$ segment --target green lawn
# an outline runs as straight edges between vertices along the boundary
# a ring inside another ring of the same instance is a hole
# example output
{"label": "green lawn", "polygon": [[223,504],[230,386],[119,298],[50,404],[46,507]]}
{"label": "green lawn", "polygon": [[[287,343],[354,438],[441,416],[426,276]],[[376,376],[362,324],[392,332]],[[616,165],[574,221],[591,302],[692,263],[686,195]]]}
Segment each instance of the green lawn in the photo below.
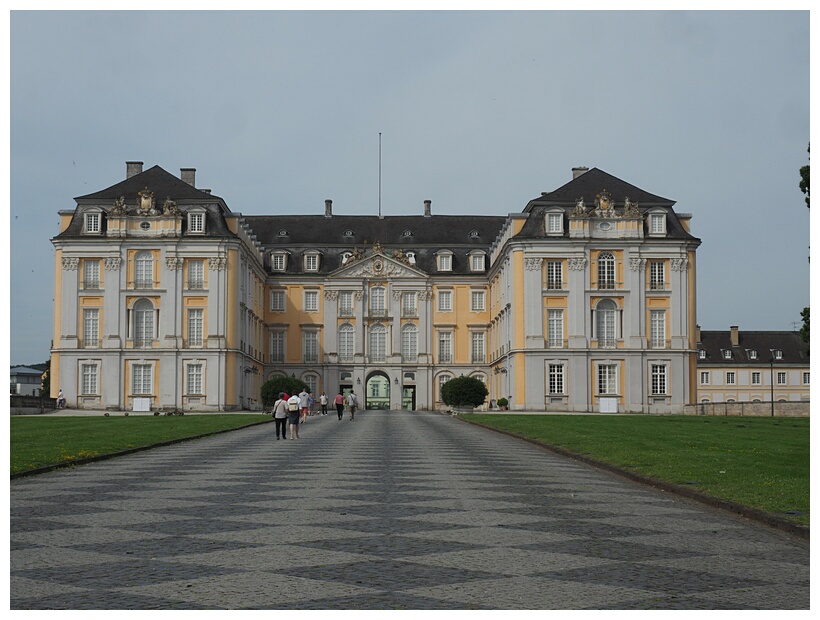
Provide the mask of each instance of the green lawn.
{"label": "green lawn", "polygon": [[11,474],[38,468],[160,443],[249,425],[272,419],[262,414],[210,414],[206,415],[165,416],[129,416],[119,415],[92,417],[32,417],[11,416],[10,421],[10,448]]}
{"label": "green lawn", "polygon": [[[504,430],[667,482],[683,485],[709,495],[775,514],[784,515],[799,523],[808,525],[810,507],[809,418],[694,417],[686,416],[583,416],[561,415],[469,414],[461,417],[469,421]],[[793,510],[801,514],[785,515]]]}

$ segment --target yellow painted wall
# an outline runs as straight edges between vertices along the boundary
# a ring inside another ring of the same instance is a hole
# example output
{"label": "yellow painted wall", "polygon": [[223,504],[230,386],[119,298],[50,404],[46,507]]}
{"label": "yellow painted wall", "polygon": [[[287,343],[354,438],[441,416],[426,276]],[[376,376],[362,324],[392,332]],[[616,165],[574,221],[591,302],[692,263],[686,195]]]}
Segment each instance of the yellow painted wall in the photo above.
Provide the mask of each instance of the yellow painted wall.
{"label": "yellow painted wall", "polygon": [[[62,250],[58,249],[55,252],[55,263],[54,306],[53,341],[51,346],[56,348],[60,347],[61,331],[62,289],[62,279],[60,275],[62,272]],[[59,390],[60,380],[60,357],[59,353],[52,353],[50,357],[50,397],[55,398]],[[66,216],[61,216],[61,229],[64,229]],[[68,218],[69,223],[71,218]]]}
{"label": "yellow painted wall", "polygon": [[[228,349],[238,349],[240,345],[238,334],[238,305],[237,301],[239,298],[239,261],[238,252],[235,248],[227,250],[226,273],[226,345]],[[226,371],[230,376],[232,366],[228,365]]]}

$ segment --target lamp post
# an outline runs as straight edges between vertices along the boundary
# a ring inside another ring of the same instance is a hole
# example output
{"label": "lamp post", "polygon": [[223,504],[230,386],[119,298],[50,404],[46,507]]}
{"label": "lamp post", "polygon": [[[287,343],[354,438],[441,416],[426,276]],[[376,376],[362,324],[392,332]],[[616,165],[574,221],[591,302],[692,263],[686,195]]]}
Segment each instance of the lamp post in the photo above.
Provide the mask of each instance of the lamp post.
{"label": "lamp post", "polygon": [[774,398],[774,382],[773,367],[775,359],[781,359],[782,355],[782,351],[778,349],[770,349],[770,377],[771,399],[771,417],[774,417],[775,413]]}

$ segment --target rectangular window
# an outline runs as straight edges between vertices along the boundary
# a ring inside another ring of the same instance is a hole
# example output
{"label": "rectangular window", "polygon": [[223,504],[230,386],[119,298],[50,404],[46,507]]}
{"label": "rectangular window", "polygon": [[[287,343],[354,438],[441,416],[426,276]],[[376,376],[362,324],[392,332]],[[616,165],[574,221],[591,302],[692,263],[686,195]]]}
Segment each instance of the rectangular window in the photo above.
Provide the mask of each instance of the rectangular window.
{"label": "rectangular window", "polygon": [[319,258],[318,255],[313,254],[305,255],[305,271],[318,271]]}
{"label": "rectangular window", "polygon": [[438,310],[441,312],[448,312],[453,310],[452,302],[452,291],[438,291]]}
{"label": "rectangular window", "polygon": [[417,294],[414,292],[404,292],[402,295],[402,316],[407,317],[415,317],[418,315],[417,304]]}
{"label": "rectangular window", "polygon": [[708,371],[701,371],[700,374],[700,383],[703,385],[709,385],[710,383],[710,372]]}
{"label": "rectangular window", "polygon": [[438,255],[438,263],[439,271],[451,271],[452,267],[452,256],[448,254]]}
{"label": "rectangular window", "polygon": [[665,290],[665,273],[664,262],[660,261],[650,261],[649,265],[650,269],[650,290]]}
{"label": "rectangular window", "polygon": [[665,318],[666,314],[665,310],[652,310],[650,313],[650,347],[656,349],[661,349],[666,347],[665,336]]}
{"label": "rectangular window", "polygon": [[85,309],[83,313],[83,346],[86,348],[97,348],[99,345],[99,309]]}
{"label": "rectangular window", "polygon": [[372,287],[370,290],[370,312],[371,316],[386,316],[386,289],[382,287]]}
{"label": "rectangular window", "polygon": [[667,366],[663,364],[651,364],[651,385],[652,395],[667,395]]}
{"label": "rectangular window", "polygon": [[98,395],[98,368],[96,364],[83,364],[81,368],[81,378],[82,376],[81,390],[83,395]]}
{"label": "rectangular window", "polygon": [[549,213],[548,216],[548,234],[559,234],[563,232],[563,213]]}
{"label": "rectangular window", "polygon": [[273,254],[272,257],[272,269],[275,271],[285,271],[286,258],[284,254]]}
{"label": "rectangular window", "polygon": [[132,368],[132,394],[152,394],[152,368],[151,364],[134,364]]}
{"label": "rectangular window", "polygon": [[281,290],[275,290],[271,292],[271,312],[285,312],[286,308],[286,298],[285,291]]}
{"label": "rectangular window", "polygon": [[598,366],[598,395],[617,395],[616,369],[616,365],[612,364],[603,364]]}
{"label": "rectangular window", "polygon": [[188,364],[187,367],[186,386],[187,390],[187,394],[197,394],[195,395],[203,394],[202,368],[202,364]]}
{"label": "rectangular window", "polygon": [[386,329],[384,326],[379,324],[370,329],[370,362],[383,362],[386,358]]}
{"label": "rectangular window", "polygon": [[189,213],[189,233],[203,233],[205,226],[205,213]]}
{"label": "rectangular window", "polygon": [[650,234],[663,234],[665,231],[665,214],[652,214],[650,217]]}
{"label": "rectangular window", "polygon": [[200,308],[198,309],[188,309],[188,347],[199,347],[203,346],[203,322],[204,310]]}
{"label": "rectangular window", "polygon": [[485,310],[485,295],[484,291],[471,291],[471,311],[477,312]]}
{"label": "rectangular window", "polygon": [[563,348],[564,344],[563,310],[559,309],[550,309],[548,312],[548,347],[553,348]]}
{"label": "rectangular window", "polygon": [[199,290],[204,289],[204,260],[188,260],[188,288],[194,290]]}
{"label": "rectangular window", "polygon": [[547,261],[546,265],[547,271],[547,289],[554,290],[559,290],[563,289],[563,270],[561,261]]}
{"label": "rectangular window", "polygon": [[803,385],[810,385],[810,372],[803,372],[802,375],[802,381]]}
{"label": "rectangular window", "polygon": [[305,363],[318,363],[319,359],[318,348],[318,332],[314,331],[308,331],[303,333],[303,346],[304,344],[303,358]]}
{"label": "rectangular window", "polygon": [[484,271],[485,267],[485,256],[482,254],[477,254],[471,256],[471,270],[476,272],[480,271]]}
{"label": "rectangular window", "polygon": [[338,302],[338,308],[339,316],[348,317],[353,316],[354,312],[354,296],[352,291],[343,291],[339,293]]}
{"label": "rectangular window", "polygon": [[752,385],[761,385],[761,372],[752,372],[751,375],[751,381]]}
{"label": "rectangular window", "polygon": [[271,333],[271,348],[270,352],[271,362],[284,362],[285,354],[284,356],[285,332],[281,331],[275,331]]}
{"label": "rectangular window", "polygon": [[785,372],[777,372],[777,384],[780,385],[786,385],[787,383],[787,373]]}
{"label": "rectangular window", "polygon": [[564,364],[549,364],[548,376],[549,392],[551,394],[557,394],[562,395],[565,393],[564,380]]}
{"label": "rectangular window", "polygon": [[95,290],[100,288],[100,261],[88,259],[84,261],[84,289],[91,289]]}
{"label": "rectangular window", "polygon": [[401,351],[402,361],[413,363],[418,361],[418,329],[414,326],[408,326],[402,330],[401,341]]}
{"label": "rectangular window", "polygon": [[735,372],[731,371],[730,371],[726,373],[726,384],[729,385],[735,385],[736,382],[735,377]]}
{"label": "rectangular window", "polygon": [[318,291],[305,291],[304,296],[304,312],[318,312],[319,308],[319,295]]}
{"label": "rectangular window", "polygon": [[453,359],[452,340],[452,332],[439,332],[438,341],[439,363],[452,363]]}
{"label": "rectangular window", "polygon": [[85,233],[100,233],[101,215],[98,213],[86,213],[85,216]]}
{"label": "rectangular window", "polygon": [[485,332],[471,332],[471,359],[473,364],[481,363],[485,363]]}
{"label": "rectangular window", "polygon": [[339,361],[346,362],[353,361],[355,348],[355,329],[348,325],[346,325],[341,327],[338,334],[338,349]]}

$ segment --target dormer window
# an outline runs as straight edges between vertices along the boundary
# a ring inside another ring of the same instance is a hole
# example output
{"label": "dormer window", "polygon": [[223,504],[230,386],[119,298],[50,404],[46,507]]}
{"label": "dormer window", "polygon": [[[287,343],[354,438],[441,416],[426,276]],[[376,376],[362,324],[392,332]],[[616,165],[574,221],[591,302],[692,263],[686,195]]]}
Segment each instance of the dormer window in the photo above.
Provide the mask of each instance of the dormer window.
{"label": "dormer window", "polygon": [[723,349],[722,351],[723,359],[727,360],[731,360],[732,358],[732,352],[731,350]]}
{"label": "dormer window", "polygon": [[92,210],[84,213],[83,226],[83,234],[98,235],[102,233],[102,212],[99,210]]}
{"label": "dormer window", "polygon": [[648,228],[650,236],[660,236],[666,234],[666,213],[662,211],[660,212],[651,212],[648,216]]}
{"label": "dormer window", "polygon": [[350,229],[346,229],[348,230],[345,230],[344,235],[346,237],[352,237],[354,236],[354,232]]}
{"label": "dormer window", "polygon": [[448,251],[442,251],[436,255],[437,261],[437,267],[438,271],[447,272],[452,271],[452,252]]}
{"label": "dormer window", "polygon": [[706,359],[707,355],[707,353],[705,349],[702,349],[698,350],[698,355],[699,359]]}
{"label": "dormer window", "polygon": [[304,270],[307,272],[319,272],[319,252],[309,252],[304,255]]}
{"label": "dormer window", "polygon": [[191,210],[187,212],[188,224],[188,230],[189,234],[205,234],[205,212],[198,210]]}
{"label": "dormer window", "polygon": [[281,229],[280,231],[279,229],[278,236],[280,237],[284,237],[288,236],[288,231],[285,229]]}
{"label": "dormer window", "polygon": [[352,256],[352,252],[348,251],[346,251],[341,254],[341,264],[343,265],[347,264],[350,260]]}
{"label": "dormer window", "polygon": [[475,252],[470,255],[470,267],[471,271],[476,272],[485,272],[485,254],[482,252]]}
{"label": "dormer window", "polygon": [[547,235],[563,235],[563,211],[547,212],[545,224]]}
{"label": "dormer window", "polygon": [[413,236],[413,232],[410,230],[406,230],[402,232],[402,237],[407,238],[409,238]]}
{"label": "dormer window", "polygon": [[747,353],[750,360],[754,360],[758,359],[758,355],[756,350],[748,349],[747,348]]}
{"label": "dormer window", "polygon": [[475,239],[479,237],[479,233],[478,230],[474,229],[470,231],[469,236],[471,239]]}
{"label": "dormer window", "polygon": [[287,253],[283,252],[276,252],[271,254],[271,269],[274,271],[285,271],[287,267]]}

